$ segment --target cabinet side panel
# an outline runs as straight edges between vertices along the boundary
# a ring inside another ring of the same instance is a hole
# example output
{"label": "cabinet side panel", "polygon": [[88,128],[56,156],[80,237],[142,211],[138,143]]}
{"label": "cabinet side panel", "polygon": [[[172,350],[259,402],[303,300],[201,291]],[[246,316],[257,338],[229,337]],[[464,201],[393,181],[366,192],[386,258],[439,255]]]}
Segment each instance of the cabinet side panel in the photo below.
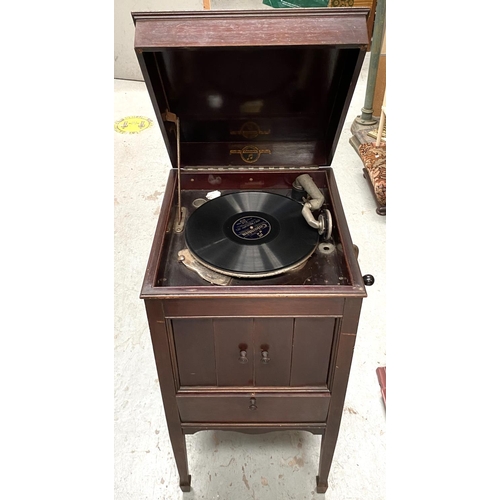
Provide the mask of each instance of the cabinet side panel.
{"label": "cabinet side panel", "polygon": [[176,350],[180,384],[182,386],[214,386],[217,384],[216,380],[215,355],[213,343],[213,328],[211,319],[172,319],[172,325]]}
{"label": "cabinet side panel", "polygon": [[253,319],[249,318],[219,318],[213,320],[217,371],[217,386],[241,386],[254,385],[253,370],[254,355],[253,334]]}
{"label": "cabinet side panel", "polygon": [[304,386],[308,385],[315,386],[326,385],[328,373],[336,318],[296,318],[295,323],[293,340],[292,364],[290,386]]}
{"label": "cabinet side panel", "polygon": [[[293,318],[257,318],[255,322],[255,380],[256,386],[285,386],[289,385],[293,326]],[[268,353],[268,363],[262,354],[263,350]]]}

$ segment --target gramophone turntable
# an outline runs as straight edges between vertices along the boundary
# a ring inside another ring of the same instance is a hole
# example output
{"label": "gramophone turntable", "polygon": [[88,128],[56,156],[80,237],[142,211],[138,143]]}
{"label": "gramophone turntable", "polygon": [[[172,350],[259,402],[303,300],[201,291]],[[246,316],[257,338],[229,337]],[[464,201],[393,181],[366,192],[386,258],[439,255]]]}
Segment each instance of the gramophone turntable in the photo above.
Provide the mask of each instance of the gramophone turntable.
{"label": "gramophone turntable", "polygon": [[340,8],[245,11],[165,12],[134,13],[136,52],[172,164],[141,293],[145,302],[167,423],[183,492],[191,489],[184,435],[204,430],[229,430],[255,433],[279,430],[305,430],[322,436],[317,491],[326,492],[330,467],[339,430],[362,301],[374,277],[361,275],[331,164],[368,43],[366,23],[368,9]]}

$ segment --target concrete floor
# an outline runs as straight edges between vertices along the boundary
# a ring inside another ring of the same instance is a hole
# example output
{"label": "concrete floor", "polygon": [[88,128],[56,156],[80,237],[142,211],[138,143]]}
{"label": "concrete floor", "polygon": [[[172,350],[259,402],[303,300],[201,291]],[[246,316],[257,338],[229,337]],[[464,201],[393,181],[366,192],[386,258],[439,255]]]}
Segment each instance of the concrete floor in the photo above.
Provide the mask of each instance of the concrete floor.
{"label": "concrete floor", "polygon": [[256,499],[261,500],[292,499],[381,500],[385,498],[385,413],[375,369],[386,364],[385,339],[385,251],[386,219],[374,213],[376,205],[362,172],[362,164],[356,152],[349,144],[351,124],[363,106],[369,60],[367,56],[332,164],[335,173],[353,241],[360,249],[359,260],[361,272],[375,275],[375,285],[368,289],[368,297],[364,302],[341,428],[329,478],[329,488],[325,495],[315,494],[315,478],[318,466],[320,437],[304,432],[282,432],[252,436],[230,432],[208,431],[186,437],[192,485],[191,493],[181,493],[166,425],[144,307],[139,294],[160,207],[170,164],[145,86],[142,82],[115,80],[115,121],[130,116],[143,116],[153,120],[153,126],[138,134],[115,133],[115,337],[115,499],[120,500]]}

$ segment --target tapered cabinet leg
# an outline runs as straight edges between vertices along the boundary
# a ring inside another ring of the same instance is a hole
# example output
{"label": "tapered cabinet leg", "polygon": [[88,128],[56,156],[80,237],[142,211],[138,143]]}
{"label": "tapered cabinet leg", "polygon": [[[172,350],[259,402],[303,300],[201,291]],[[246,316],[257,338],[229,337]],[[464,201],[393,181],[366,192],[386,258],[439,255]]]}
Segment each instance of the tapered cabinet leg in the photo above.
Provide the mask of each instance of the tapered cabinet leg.
{"label": "tapered cabinet leg", "polygon": [[319,471],[316,480],[318,493],[325,493],[328,487],[328,478],[341,424],[343,409],[356,337],[356,333],[361,307],[361,299],[354,299],[345,302],[344,314],[338,338],[337,354],[333,365],[331,390],[332,394],[326,428],[322,436],[319,463]]}
{"label": "tapered cabinet leg", "polygon": [[169,432],[173,451],[179,475],[180,482],[179,483],[180,489],[184,492],[189,492],[191,483],[191,475],[189,475],[187,454],[185,437],[180,428],[169,428]]}
{"label": "tapered cabinet leg", "polygon": [[181,480],[180,485],[180,489],[184,492],[190,492],[191,488],[191,475],[188,475],[187,477],[187,481],[184,482],[184,484]]}
{"label": "tapered cabinet leg", "polygon": [[325,493],[328,487],[328,484],[326,480],[324,483],[321,483],[319,477],[319,476],[316,476],[317,489],[317,493],[321,493],[319,494]]}
{"label": "tapered cabinet leg", "polygon": [[317,493],[325,493],[328,487],[328,479],[336,443],[337,434],[333,436],[327,433],[322,436],[319,463],[319,472],[316,478],[317,488]]}
{"label": "tapered cabinet leg", "polygon": [[190,492],[191,477],[188,470],[188,463],[185,436],[182,430],[180,420],[175,401],[176,389],[174,371],[172,364],[173,353],[172,353],[169,340],[172,336],[169,324],[165,323],[165,317],[160,300],[146,300],[145,303],[159,381],[170,439],[180,479],[180,489],[184,492]]}

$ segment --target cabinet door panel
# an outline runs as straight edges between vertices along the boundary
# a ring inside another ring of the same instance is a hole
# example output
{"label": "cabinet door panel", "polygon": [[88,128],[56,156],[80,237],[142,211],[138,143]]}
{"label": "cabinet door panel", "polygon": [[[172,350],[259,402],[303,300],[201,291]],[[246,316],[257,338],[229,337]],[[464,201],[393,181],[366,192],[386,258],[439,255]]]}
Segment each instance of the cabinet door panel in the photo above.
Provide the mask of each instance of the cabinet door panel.
{"label": "cabinet door panel", "polygon": [[[252,330],[253,330],[253,319],[249,318],[222,318],[213,320],[217,371],[217,380],[218,386],[245,386],[254,384],[253,370],[254,350]],[[242,351],[245,351],[244,356]]]}
{"label": "cabinet door panel", "polygon": [[[290,369],[292,346],[293,318],[260,318],[254,320],[254,336],[255,356],[254,360],[255,372],[255,382],[256,386],[288,386],[290,382]],[[263,350],[267,352],[267,363],[266,356],[262,355]]]}
{"label": "cabinet door panel", "polygon": [[213,343],[213,328],[211,319],[173,319],[172,324],[176,351],[180,385],[183,386],[195,386],[199,385],[216,386],[215,355]]}
{"label": "cabinet door panel", "polygon": [[290,386],[305,386],[307,385],[316,386],[326,385],[334,333],[335,323],[335,318],[296,318],[293,337],[293,348],[291,377]]}

